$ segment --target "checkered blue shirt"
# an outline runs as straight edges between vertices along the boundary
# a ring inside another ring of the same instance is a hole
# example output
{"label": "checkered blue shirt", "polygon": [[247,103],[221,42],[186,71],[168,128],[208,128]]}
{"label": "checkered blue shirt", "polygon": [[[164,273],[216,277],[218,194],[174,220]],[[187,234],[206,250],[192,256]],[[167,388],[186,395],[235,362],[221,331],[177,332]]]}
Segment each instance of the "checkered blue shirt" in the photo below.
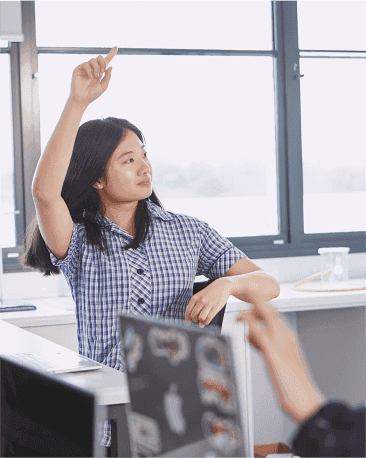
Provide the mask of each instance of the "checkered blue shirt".
{"label": "checkered blue shirt", "polygon": [[[136,249],[122,250],[134,238],[119,226],[101,214],[97,214],[98,221],[105,224],[105,233],[110,251],[108,255],[88,243],[86,239],[84,225],[74,223],[72,236],[67,256],[62,260],[58,260],[49,249],[52,263],[60,268],[68,283],[76,306],[77,330],[79,353],[123,372],[125,368],[121,343],[118,317],[121,312],[134,315],[160,317],[171,319],[184,320],[186,308],[192,296],[195,277],[202,275],[210,279],[220,278],[239,260],[246,256],[229,241],[220,235],[206,223],[193,217],[171,213],[148,201],[148,207],[152,222],[147,239]],[[103,440],[103,445],[109,445],[109,429]]]}

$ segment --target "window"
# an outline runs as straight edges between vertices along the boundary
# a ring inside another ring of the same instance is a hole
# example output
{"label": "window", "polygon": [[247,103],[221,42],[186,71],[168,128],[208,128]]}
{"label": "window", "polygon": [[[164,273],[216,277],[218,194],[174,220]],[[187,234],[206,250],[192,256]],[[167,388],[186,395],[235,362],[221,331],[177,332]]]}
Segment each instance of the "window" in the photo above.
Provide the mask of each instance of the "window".
{"label": "window", "polygon": [[[365,95],[361,81],[365,79],[365,59],[363,23],[364,2],[286,2],[179,2],[87,2],[47,2],[22,2],[25,42],[0,45],[0,65],[12,68],[12,100],[18,100],[21,108],[13,107],[14,142],[15,166],[11,148],[7,147],[7,174],[16,175],[16,194],[6,185],[8,204],[24,213],[22,226],[12,215],[7,244],[10,249],[34,214],[33,203],[28,191],[38,158],[42,153],[58,121],[69,93],[72,72],[77,65],[107,52],[116,44],[120,50],[112,63],[114,69],[109,90],[87,109],[81,122],[111,116],[127,118],[141,129],[147,140],[147,149],[153,166],[154,188],[168,211],[193,215],[209,223],[252,258],[309,255],[317,254],[319,246],[350,246],[352,252],[364,251],[364,238],[361,212],[351,211],[363,200],[364,163],[365,135],[361,126],[365,115]],[[1,104],[2,116],[9,117],[10,109]],[[3,264],[8,272],[15,268],[6,258]]]}
{"label": "window", "polygon": [[1,216],[1,232],[0,247],[15,247],[16,243],[15,237],[16,233],[15,226],[15,213],[14,174],[13,135],[11,94],[10,73],[10,61],[9,54],[0,54],[0,98],[2,102],[0,106],[1,142],[1,172],[0,176]]}
{"label": "window", "polygon": [[[35,1],[37,47],[111,48],[116,45],[122,48],[155,48],[178,49],[267,50],[272,49],[272,26],[271,1],[248,1],[242,2],[226,1],[196,1],[192,2],[182,1],[167,2],[163,1],[126,1],[122,2],[108,1],[85,2],[55,1],[51,2]],[[59,25],[67,23],[67,30]]]}
{"label": "window", "polygon": [[[67,11],[64,2],[55,9],[46,2],[36,3],[37,43],[86,46],[97,45],[95,34],[91,34],[91,25],[97,19],[103,40],[99,47],[122,41],[133,47],[149,46],[143,55],[117,55],[112,64],[114,69],[111,83],[105,96],[89,106],[82,122],[111,115],[128,119],[142,129],[147,140],[147,147],[153,167],[154,188],[167,210],[196,216],[206,221],[227,237],[278,234],[273,56],[207,55],[203,56],[190,55],[181,50],[180,54],[166,55],[151,54],[151,47],[229,49],[234,47],[272,50],[271,2],[257,4],[242,2],[186,2],[141,4],[134,2],[103,4],[96,2],[89,5],[87,16],[81,26],[73,28],[74,34],[60,34],[55,22],[49,20],[51,14],[58,21]],[[57,118],[67,98],[73,69],[92,57],[84,54],[69,55],[39,54],[39,68],[42,81],[40,88],[40,106],[42,133],[41,146],[43,150],[57,122]],[[77,4],[78,10],[72,15],[77,22],[85,13],[83,5]],[[54,90],[56,66],[57,72],[57,103]],[[122,38],[114,32],[122,27]],[[112,11],[115,23],[108,20]]]}
{"label": "window", "polygon": [[361,231],[365,229],[365,221],[364,212],[358,210],[364,207],[365,191],[365,155],[366,135],[364,127],[366,119],[366,93],[364,85],[366,78],[366,52],[354,52],[362,50],[361,45],[366,43],[366,33],[364,25],[366,17],[366,4],[362,2],[309,2],[299,1],[298,8],[300,60],[301,76],[301,118],[302,150],[304,181],[304,225],[305,233],[320,233]]}

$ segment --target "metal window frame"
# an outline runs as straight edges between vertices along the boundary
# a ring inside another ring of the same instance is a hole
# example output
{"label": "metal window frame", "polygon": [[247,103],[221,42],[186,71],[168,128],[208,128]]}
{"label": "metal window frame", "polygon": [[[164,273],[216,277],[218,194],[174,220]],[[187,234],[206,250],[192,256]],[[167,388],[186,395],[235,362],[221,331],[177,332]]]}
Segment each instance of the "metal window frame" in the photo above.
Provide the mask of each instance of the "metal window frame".
{"label": "metal window frame", "polygon": [[[276,138],[279,232],[277,236],[228,237],[236,246],[253,259],[264,258],[317,255],[319,246],[349,246],[351,253],[365,252],[365,234],[360,232],[305,234],[303,216],[303,186],[301,136],[300,79],[295,77],[294,64],[299,69],[300,52],[306,52],[298,48],[297,1],[272,1],[273,31],[273,49],[266,51],[215,50],[203,49],[171,49],[119,48],[118,54],[192,55],[209,56],[272,56],[274,64],[274,92],[276,111]],[[38,53],[85,54],[107,54],[110,48],[57,48],[36,46],[35,10],[35,1],[22,1],[22,16],[24,41],[20,43],[13,43],[7,48],[0,48],[0,52],[9,52],[11,57],[11,74],[13,113],[16,207],[20,212],[16,220],[16,231],[17,247],[3,249],[4,272],[31,271],[20,266],[16,255],[22,253],[22,245],[25,229],[35,215],[33,200],[31,194],[31,183],[40,154],[40,129],[38,83]],[[355,51],[341,51],[350,55]],[[323,51],[310,51],[314,53]]]}

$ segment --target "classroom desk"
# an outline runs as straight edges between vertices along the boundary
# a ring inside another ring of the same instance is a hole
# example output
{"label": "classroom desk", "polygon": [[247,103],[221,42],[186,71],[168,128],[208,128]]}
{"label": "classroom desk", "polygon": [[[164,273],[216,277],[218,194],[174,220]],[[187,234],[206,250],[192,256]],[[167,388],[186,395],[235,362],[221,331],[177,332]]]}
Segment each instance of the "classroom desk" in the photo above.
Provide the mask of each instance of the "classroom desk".
{"label": "classroom desk", "polygon": [[[130,444],[128,434],[116,434],[117,428],[121,431],[127,431],[127,423],[125,411],[125,404],[130,403],[126,374],[104,365],[101,369],[89,371],[59,374],[54,375],[75,386],[88,388],[96,393],[99,404],[107,406],[107,413],[108,417],[111,421],[112,445],[112,456],[131,456]],[[0,354],[12,354],[33,351],[31,352],[52,353],[56,351],[65,355],[74,353],[73,351],[20,328],[1,319],[0,322]]]}

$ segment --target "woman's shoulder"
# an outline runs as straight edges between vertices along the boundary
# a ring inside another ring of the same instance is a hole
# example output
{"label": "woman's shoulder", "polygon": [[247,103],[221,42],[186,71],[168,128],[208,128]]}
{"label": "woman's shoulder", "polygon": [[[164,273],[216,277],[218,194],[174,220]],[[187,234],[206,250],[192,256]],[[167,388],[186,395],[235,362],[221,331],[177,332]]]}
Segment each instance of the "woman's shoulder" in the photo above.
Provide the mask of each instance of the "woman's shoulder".
{"label": "woman's shoulder", "polygon": [[170,221],[174,223],[188,226],[193,228],[202,227],[208,227],[207,223],[194,216],[168,211],[151,202],[148,201],[148,206],[149,210],[153,217],[166,221]]}

